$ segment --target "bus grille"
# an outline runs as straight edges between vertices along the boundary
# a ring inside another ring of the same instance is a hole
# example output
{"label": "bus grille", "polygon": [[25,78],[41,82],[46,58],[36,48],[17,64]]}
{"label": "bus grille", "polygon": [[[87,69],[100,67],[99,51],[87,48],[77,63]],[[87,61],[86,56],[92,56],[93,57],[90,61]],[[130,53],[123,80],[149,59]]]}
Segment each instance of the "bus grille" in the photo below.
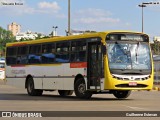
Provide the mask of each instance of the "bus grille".
{"label": "bus grille", "polygon": [[[150,78],[150,76],[146,77],[140,78],[133,78],[132,80],[141,81],[142,80],[146,80]],[[123,77],[119,77],[113,76],[113,78],[115,78],[119,80],[131,80],[130,78]]]}
{"label": "bus grille", "polygon": [[114,85],[117,87],[121,87],[122,88],[126,87],[131,88],[144,88],[148,86],[143,84],[138,84],[134,86],[129,86],[129,84],[120,84],[118,85]]}

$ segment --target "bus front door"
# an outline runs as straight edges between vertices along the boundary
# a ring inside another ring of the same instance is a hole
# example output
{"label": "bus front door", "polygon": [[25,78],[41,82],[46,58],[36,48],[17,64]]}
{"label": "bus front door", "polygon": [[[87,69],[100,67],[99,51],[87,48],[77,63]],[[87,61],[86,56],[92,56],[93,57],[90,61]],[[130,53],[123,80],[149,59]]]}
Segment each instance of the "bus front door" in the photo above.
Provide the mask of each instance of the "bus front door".
{"label": "bus front door", "polygon": [[102,59],[101,44],[100,42],[92,42],[88,43],[88,52],[87,56],[88,54],[87,62],[88,60],[87,64],[88,62],[87,67],[87,81],[88,79],[87,84],[88,82],[87,87],[89,89],[96,89],[94,90],[100,89],[100,81],[102,70]]}

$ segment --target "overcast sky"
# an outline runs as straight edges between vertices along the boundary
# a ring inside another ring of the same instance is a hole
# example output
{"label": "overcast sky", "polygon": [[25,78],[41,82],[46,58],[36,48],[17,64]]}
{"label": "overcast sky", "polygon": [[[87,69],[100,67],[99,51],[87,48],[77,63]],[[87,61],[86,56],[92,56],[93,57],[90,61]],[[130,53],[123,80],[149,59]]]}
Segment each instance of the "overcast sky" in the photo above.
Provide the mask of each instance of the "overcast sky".
{"label": "overcast sky", "polygon": [[[114,30],[124,30],[141,31],[141,25],[142,9],[137,6],[143,2],[152,2],[149,0],[71,0],[71,29],[76,30],[93,30],[97,31]],[[0,0],[0,24],[3,28],[7,29],[7,25],[13,22],[20,24],[22,28],[21,31],[23,32],[29,30],[36,32],[40,32],[45,34],[49,34],[53,30],[52,26],[58,26],[58,35],[65,35],[65,30],[67,30],[68,22],[67,18],[68,12],[68,0]],[[156,36],[160,36],[160,5],[149,5],[144,8],[144,32],[150,35],[151,37]],[[4,5],[4,3],[21,3],[24,5]],[[156,2],[160,0],[158,0],[151,0]]]}

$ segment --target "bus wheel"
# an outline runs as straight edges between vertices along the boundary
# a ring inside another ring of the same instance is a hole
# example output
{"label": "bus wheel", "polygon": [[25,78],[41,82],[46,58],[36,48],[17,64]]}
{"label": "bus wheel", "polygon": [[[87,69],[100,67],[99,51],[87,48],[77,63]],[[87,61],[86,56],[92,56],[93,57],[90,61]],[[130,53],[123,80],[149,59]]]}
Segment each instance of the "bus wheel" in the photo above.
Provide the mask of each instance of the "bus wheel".
{"label": "bus wheel", "polygon": [[34,89],[34,82],[32,77],[30,77],[27,82],[27,89],[28,95],[35,96],[41,96],[43,92],[43,90]]}
{"label": "bus wheel", "polygon": [[113,94],[116,98],[121,99],[127,98],[131,93],[131,91],[127,91],[119,90],[120,91],[116,90],[112,92],[114,93]]}
{"label": "bus wheel", "polygon": [[83,99],[87,99],[91,98],[92,94],[91,92],[86,90],[86,87],[84,79],[80,78],[82,79],[78,79],[75,83],[75,86],[74,87],[75,93],[77,97]]}
{"label": "bus wheel", "polygon": [[58,90],[58,94],[59,92],[60,96],[64,96],[62,97],[67,96],[74,94],[73,93],[73,91],[71,90]]}

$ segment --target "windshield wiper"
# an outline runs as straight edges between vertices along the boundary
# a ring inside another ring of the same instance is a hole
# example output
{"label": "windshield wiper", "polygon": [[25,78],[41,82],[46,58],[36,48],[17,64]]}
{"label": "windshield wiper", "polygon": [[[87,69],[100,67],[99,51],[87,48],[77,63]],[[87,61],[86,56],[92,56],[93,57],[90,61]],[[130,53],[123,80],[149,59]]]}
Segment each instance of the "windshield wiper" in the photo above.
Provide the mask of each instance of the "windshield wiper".
{"label": "windshield wiper", "polygon": [[140,43],[139,41],[137,44],[137,46],[135,52],[136,59],[136,63],[137,63],[138,57],[137,58],[138,54],[138,51]]}

